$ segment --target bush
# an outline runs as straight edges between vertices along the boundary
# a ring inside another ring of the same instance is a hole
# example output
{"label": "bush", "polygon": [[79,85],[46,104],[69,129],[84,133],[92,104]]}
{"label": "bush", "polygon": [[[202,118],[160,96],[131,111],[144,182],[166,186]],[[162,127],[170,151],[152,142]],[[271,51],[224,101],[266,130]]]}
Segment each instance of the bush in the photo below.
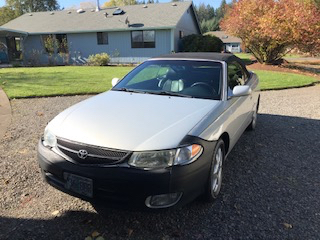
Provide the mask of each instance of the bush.
{"label": "bush", "polygon": [[221,52],[223,49],[223,42],[218,37],[209,35],[201,35],[194,34],[186,36],[182,40],[182,51],[185,52]]}
{"label": "bush", "polygon": [[110,60],[110,58],[108,54],[106,53],[99,53],[101,54],[90,55],[88,59],[87,60],[87,64],[91,66],[105,66],[109,64]]}

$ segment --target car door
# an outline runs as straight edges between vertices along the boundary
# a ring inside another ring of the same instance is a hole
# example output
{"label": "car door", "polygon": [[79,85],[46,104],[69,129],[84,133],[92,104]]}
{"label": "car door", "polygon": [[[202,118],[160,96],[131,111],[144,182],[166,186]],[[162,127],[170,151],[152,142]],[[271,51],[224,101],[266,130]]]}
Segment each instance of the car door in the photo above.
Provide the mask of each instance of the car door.
{"label": "car door", "polygon": [[233,136],[230,137],[230,142],[231,148],[235,144],[245,130],[249,123],[249,119],[252,109],[251,105],[252,99],[252,95],[237,97],[233,97],[232,91],[235,86],[241,85],[245,85],[247,82],[249,77],[247,73],[239,63],[235,62],[228,63],[227,74],[227,93],[229,106],[232,113],[230,121],[229,129]]}

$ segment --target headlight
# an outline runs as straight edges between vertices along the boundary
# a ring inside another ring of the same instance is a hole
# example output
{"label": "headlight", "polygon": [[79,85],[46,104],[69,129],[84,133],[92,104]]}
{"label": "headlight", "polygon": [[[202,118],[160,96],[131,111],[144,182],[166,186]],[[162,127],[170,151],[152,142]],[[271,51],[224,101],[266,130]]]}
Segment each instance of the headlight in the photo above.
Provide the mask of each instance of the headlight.
{"label": "headlight", "polygon": [[145,152],[137,152],[133,153],[128,163],[130,165],[135,167],[144,168],[164,168],[170,166],[172,166],[174,159],[176,155],[176,149],[172,150],[159,151]]}
{"label": "headlight", "polygon": [[174,162],[174,165],[183,165],[191,163],[194,161],[202,154],[203,148],[202,146],[197,144],[195,144],[181,148],[178,149],[177,155]]}
{"label": "headlight", "polygon": [[196,160],[201,154],[203,150],[202,146],[195,144],[192,145],[172,150],[155,151],[145,152],[134,152],[128,162],[129,165],[140,168],[163,168],[168,167],[174,165],[183,165],[188,164]]}
{"label": "headlight", "polygon": [[57,141],[56,136],[49,131],[48,128],[46,128],[44,134],[44,140],[43,142],[44,146],[55,147],[57,143]]}

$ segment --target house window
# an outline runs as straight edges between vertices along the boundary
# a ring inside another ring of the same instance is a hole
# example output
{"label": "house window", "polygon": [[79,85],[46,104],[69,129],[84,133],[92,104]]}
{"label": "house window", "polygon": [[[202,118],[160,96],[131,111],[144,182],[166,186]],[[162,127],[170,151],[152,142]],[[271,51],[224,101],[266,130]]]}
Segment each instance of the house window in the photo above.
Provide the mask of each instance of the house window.
{"label": "house window", "polygon": [[53,54],[55,51],[55,42],[54,44],[55,40],[54,35],[50,35],[52,34],[48,35],[43,35],[41,36],[43,45],[45,49],[46,52],[50,54]]}
{"label": "house window", "polygon": [[132,31],[131,34],[131,42],[132,48],[155,48],[155,31]]}
{"label": "house window", "polygon": [[66,53],[68,52],[68,48],[67,35],[65,34],[56,34],[55,37],[56,37],[57,49],[58,53]]}
{"label": "house window", "polygon": [[184,36],[184,32],[183,31],[179,31],[179,39],[182,39]]}
{"label": "house window", "polygon": [[65,34],[51,34],[49,35],[42,35],[42,42],[46,52],[51,54],[58,53],[66,53],[68,52],[68,48],[67,35]]}
{"label": "house window", "polygon": [[106,32],[97,32],[97,41],[98,45],[107,45],[108,43],[108,33]]}
{"label": "house window", "polygon": [[22,51],[21,42],[21,38],[19,37],[15,37],[16,51]]}

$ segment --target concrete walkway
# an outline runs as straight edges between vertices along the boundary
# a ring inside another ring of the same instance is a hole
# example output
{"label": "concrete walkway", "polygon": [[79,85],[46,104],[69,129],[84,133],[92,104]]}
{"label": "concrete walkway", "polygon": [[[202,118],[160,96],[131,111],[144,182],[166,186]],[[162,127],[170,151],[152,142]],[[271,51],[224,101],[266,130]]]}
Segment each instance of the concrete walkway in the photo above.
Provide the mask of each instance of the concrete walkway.
{"label": "concrete walkway", "polygon": [[6,94],[4,92],[0,87],[0,139],[3,137],[11,121],[11,106]]}

